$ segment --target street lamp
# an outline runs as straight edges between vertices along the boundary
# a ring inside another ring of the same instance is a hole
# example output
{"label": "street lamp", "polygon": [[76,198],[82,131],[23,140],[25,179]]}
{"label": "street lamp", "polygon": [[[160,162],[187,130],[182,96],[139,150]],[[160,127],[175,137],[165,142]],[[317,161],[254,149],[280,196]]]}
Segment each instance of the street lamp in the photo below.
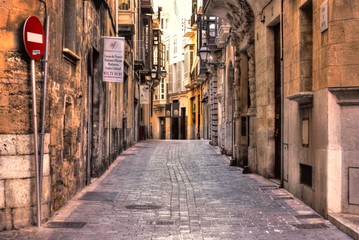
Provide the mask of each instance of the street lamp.
{"label": "street lamp", "polygon": [[162,67],[162,68],[160,72],[161,77],[164,78],[166,77],[167,72],[165,68],[166,67]]}
{"label": "street lamp", "polygon": [[200,49],[199,51],[200,59],[208,66],[212,66],[216,67],[221,68],[221,69],[225,67],[225,63],[223,62],[215,62],[211,61],[209,61],[213,59],[213,57],[211,51],[206,45],[205,43]]}
{"label": "street lamp", "polygon": [[150,71],[150,75],[151,79],[156,79],[157,75],[157,71],[155,67],[153,67]]}
{"label": "street lamp", "polygon": [[200,57],[201,60],[205,63],[207,63],[208,59],[210,56],[210,51],[208,47],[204,44],[200,49],[199,51]]}
{"label": "street lamp", "polygon": [[164,66],[160,69],[158,71],[155,66],[150,70],[149,70],[145,76],[146,81],[151,87],[155,87],[159,84],[159,80],[160,80],[166,77],[167,72]]}
{"label": "street lamp", "polygon": [[165,78],[167,73],[167,72],[165,68],[166,67],[162,67],[158,72],[156,68],[157,67],[152,67],[152,68],[149,72],[148,76],[150,76],[150,79],[147,80],[152,80],[160,78]]}

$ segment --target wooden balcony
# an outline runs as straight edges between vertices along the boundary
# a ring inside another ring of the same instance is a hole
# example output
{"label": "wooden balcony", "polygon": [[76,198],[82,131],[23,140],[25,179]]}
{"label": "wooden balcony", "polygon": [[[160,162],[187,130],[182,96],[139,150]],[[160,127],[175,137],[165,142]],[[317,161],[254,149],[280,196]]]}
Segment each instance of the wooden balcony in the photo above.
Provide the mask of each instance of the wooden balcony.
{"label": "wooden balcony", "polygon": [[135,14],[134,12],[131,8],[127,10],[120,10],[119,13],[118,23],[119,29],[119,33],[123,36],[127,38],[132,38],[130,37],[134,34],[135,26]]}
{"label": "wooden balcony", "polygon": [[144,14],[152,14],[154,13],[152,5],[152,0],[141,0],[141,12]]}

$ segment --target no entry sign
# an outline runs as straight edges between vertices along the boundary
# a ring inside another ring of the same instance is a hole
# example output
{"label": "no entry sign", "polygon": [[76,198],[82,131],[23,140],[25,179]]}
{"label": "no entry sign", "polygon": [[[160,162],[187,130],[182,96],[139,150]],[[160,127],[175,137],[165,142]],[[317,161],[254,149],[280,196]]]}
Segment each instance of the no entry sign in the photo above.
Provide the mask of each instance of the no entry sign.
{"label": "no entry sign", "polygon": [[29,16],[25,22],[23,30],[23,38],[26,50],[28,54],[33,60],[37,60],[41,58],[44,52],[45,46],[45,36],[42,24],[38,18],[34,16]]}

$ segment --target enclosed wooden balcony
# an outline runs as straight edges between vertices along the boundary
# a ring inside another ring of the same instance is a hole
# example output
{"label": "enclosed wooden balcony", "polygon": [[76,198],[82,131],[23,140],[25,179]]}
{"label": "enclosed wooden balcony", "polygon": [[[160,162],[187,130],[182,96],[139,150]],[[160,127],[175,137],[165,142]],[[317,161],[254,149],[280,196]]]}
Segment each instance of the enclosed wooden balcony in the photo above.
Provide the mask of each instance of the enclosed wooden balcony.
{"label": "enclosed wooden balcony", "polygon": [[118,14],[119,14],[118,18],[119,32],[122,36],[129,37],[133,35],[134,34],[135,22],[135,16],[134,5],[133,0],[121,0],[119,3],[119,10]]}
{"label": "enclosed wooden balcony", "polygon": [[141,12],[144,14],[152,14],[154,13],[152,4],[152,0],[141,0]]}

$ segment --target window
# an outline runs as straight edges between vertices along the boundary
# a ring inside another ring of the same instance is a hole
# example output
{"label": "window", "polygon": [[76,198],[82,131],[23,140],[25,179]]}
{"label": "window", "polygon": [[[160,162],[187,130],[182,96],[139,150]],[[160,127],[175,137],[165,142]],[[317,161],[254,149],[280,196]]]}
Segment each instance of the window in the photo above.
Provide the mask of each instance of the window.
{"label": "window", "polygon": [[[77,50],[77,11],[77,1],[73,0],[66,0],[64,1],[63,10],[63,51],[62,51],[64,58],[70,62],[71,63],[76,64],[80,59],[80,57],[76,54]],[[75,72],[74,70],[73,73]]]}
{"label": "window", "polygon": [[302,146],[305,147],[309,147],[309,119],[307,118],[303,119],[302,120]]}
{"label": "window", "polygon": [[216,37],[216,27],[215,23],[211,23],[209,26],[209,36],[212,37]]}
{"label": "window", "polygon": [[130,0],[119,0],[119,9],[122,10],[129,10],[131,6],[130,4]]}
{"label": "window", "polygon": [[194,59],[194,53],[193,49],[194,49],[193,45],[189,45],[185,48],[184,65],[184,84],[186,85],[190,83],[191,79],[191,71]]}
{"label": "window", "polygon": [[160,90],[159,88],[160,94],[159,92],[160,96],[160,100],[164,100],[165,98],[165,83],[164,79],[161,79],[160,86]]}
{"label": "window", "polygon": [[304,164],[300,164],[300,183],[306,185],[310,187],[312,187],[312,166]]}
{"label": "window", "polygon": [[182,74],[182,62],[178,62],[177,67],[176,85],[176,92],[180,92],[181,90]]}
{"label": "window", "polygon": [[191,115],[192,120],[192,124],[195,124],[196,120],[196,109],[195,98],[193,97],[190,99],[191,103],[192,109],[191,113],[192,111],[192,117]]}
{"label": "window", "polygon": [[313,54],[313,8],[312,3],[313,2],[309,1],[301,7],[300,18],[300,40],[301,38],[300,45],[300,75],[301,73],[300,80],[300,87],[299,91],[312,91],[312,76]]}
{"label": "window", "polygon": [[77,23],[76,18],[77,20],[76,9],[76,2],[78,1],[72,0],[65,0],[64,3],[64,12],[63,17],[64,15],[63,22],[64,31],[63,42],[64,48],[66,48],[74,52],[76,52],[76,43]]}
{"label": "window", "polygon": [[175,35],[173,39],[173,47],[174,55],[178,54],[177,53],[177,36]]}
{"label": "window", "polygon": [[153,45],[153,65],[156,65],[157,67],[158,63],[158,45]]}
{"label": "window", "polygon": [[167,77],[168,81],[168,92],[171,93],[173,92],[173,68],[172,70],[173,66],[174,65],[170,65],[168,71]]}
{"label": "window", "polygon": [[178,69],[177,64],[176,62],[175,64],[173,64],[172,80],[173,87],[172,91],[173,93],[177,92],[177,67]]}

